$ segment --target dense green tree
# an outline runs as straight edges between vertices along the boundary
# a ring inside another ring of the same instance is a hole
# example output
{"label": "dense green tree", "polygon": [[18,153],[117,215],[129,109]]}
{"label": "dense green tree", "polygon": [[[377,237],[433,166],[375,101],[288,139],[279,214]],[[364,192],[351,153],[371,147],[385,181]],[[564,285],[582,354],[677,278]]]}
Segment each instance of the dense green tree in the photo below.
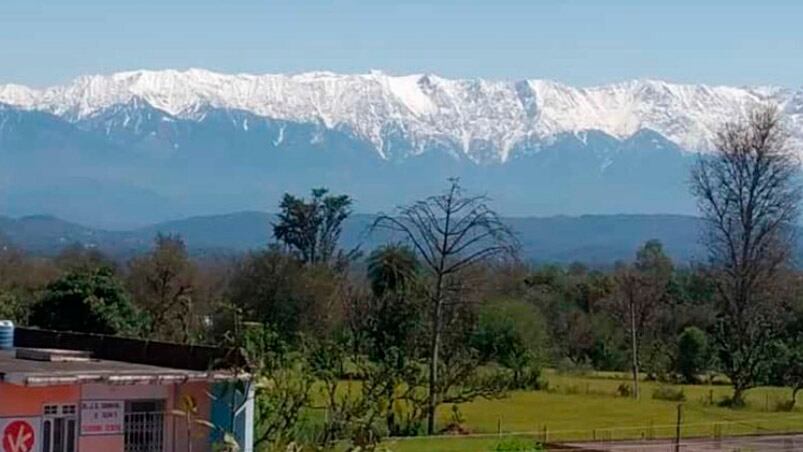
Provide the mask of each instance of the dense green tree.
{"label": "dense green tree", "polygon": [[319,335],[325,334],[336,328],[342,320],[344,313],[344,303],[342,295],[343,275],[325,264],[305,265],[295,254],[288,254],[276,246],[262,251],[252,252],[241,258],[235,267],[225,296],[233,304],[242,320],[262,322],[274,328],[286,338],[290,338],[300,333]]}
{"label": "dense green tree", "polygon": [[630,362],[629,350],[627,346],[628,338],[620,324],[614,320],[611,316],[602,314],[598,314],[590,316],[591,326],[591,331],[593,335],[593,345],[589,355],[591,365],[594,369],[607,370],[615,370],[619,371],[628,369]]}
{"label": "dense green tree", "polygon": [[600,312],[614,289],[614,281],[609,273],[598,270],[590,270],[584,266],[575,264],[566,269],[552,264],[535,268],[523,281],[527,289],[524,298],[540,310],[546,320],[550,340],[551,358],[554,362],[571,366],[595,364],[608,369],[618,360],[610,358],[619,353],[616,349],[621,345],[612,338],[618,337],[614,330],[614,325]]}
{"label": "dense green tree", "polygon": [[803,295],[803,282],[797,277],[793,277],[786,280],[783,285],[784,291],[793,293],[793,300],[790,304],[787,318],[783,329],[778,333],[778,337],[771,348],[770,355],[771,364],[767,380],[763,383],[772,385],[789,387],[792,391],[789,401],[780,407],[791,410],[796,406],[798,393],[803,389]]}
{"label": "dense green tree", "polygon": [[676,371],[684,383],[694,383],[698,381],[698,377],[706,368],[709,358],[709,346],[707,337],[704,331],[694,326],[685,328],[678,338],[678,353],[676,365]]}
{"label": "dense green tree", "polygon": [[290,194],[285,194],[279,206],[280,210],[277,221],[273,226],[274,237],[298,255],[303,262],[308,264],[325,263],[332,263],[334,259],[338,258],[337,249],[338,240],[342,231],[342,223],[350,216],[352,200],[346,195],[329,195],[328,189],[318,188],[312,190],[310,200],[294,196]]}
{"label": "dense green tree", "polygon": [[772,350],[772,363],[768,381],[769,384],[788,387],[792,390],[790,399],[784,408],[789,410],[793,409],[796,404],[798,394],[803,388],[803,339],[798,335],[776,342]]}
{"label": "dense green tree", "polygon": [[537,383],[540,365],[545,357],[547,338],[546,324],[540,312],[531,305],[521,301],[507,300],[487,303],[480,311],[477,327],[471,338],[471,345],[478,351],[483,362],[496,362],[513,371],[513,385],[518,389]]}
{"label": "dense green tree", "polygon": [[38,327],[48,329],[106,334],[139,335],[147,325],[147,317],[140,313],[131,302],[121,283],[109,268],[101,267],[68,274],[48,285],[42,297],[31,309],[30,323]]}

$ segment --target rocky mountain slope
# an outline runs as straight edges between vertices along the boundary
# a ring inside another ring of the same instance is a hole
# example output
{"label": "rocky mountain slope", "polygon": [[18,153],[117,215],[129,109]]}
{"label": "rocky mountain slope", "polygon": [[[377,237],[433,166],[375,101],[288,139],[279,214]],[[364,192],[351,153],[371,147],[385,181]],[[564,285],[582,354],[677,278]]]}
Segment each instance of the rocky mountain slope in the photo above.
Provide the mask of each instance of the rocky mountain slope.
{"label": "rocky mountain slope", "polygon": [[[101,121],[110,129],[142,120],[130,115],[120,117],[119,105],[146,103],[177,118],[201,120],[210,108],[245,111],[264,118],[321,125],[329,129],[344,128],[372,144],[383,159],[419,153],[434,147],[448,146],[476,161],[507,161],[512,153],[560,134],[597,130],[623,140],[643,129],[652,129],[686,150],[703,150],[709,147],[720,124],[760,102],[778,102],[796,122],[803,116],[803,92],[776,88],[741,88],[675,84],[651,80],[639,80],[588,88],[578,88],[544,80],[498,81],[445,79],[434,75],[393,76],[378,72],[355,75],[320,72],[291,75],[222,74],[196,69],[185,70],[137,71],[80,77],[66,85],[37,90],[18,85],[0,86],[0,102],[27,109],[46,111],[74,122]],[[239,123],[245,131],[252,126],[246,118]],[[406,143],[398,150],[399,137]]]}

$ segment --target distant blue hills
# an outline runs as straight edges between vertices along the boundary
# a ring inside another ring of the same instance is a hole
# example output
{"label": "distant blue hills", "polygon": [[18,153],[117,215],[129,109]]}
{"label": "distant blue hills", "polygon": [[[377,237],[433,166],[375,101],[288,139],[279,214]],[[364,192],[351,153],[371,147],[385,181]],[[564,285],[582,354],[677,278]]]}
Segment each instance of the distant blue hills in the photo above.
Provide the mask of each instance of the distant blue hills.
{"label": "distant blue hills", "polygon": [[[149,249],[157,233],[179,234],[185,240],[191,252],[196,255],[231,255],[266,247],[271,240],[271,225],[274,215],[258,212],[239,212],[230,214],[195,217],[123,231],[113,231],[83,226],[50,216],[33,216],[18,218],[0,217],[0,237],[6,243],[39,255],[53,255],[68,246],[78,244],[86,247],[98,249],[121,260]],[[506,218],[505,220],[516,232],[522,244],[524,258],[533,262],[566,264],[574,262],[581,262],[592,265],[610,265],[616,261],[632,259],[637,248],[649,239],[660,239],[669,254],[679,262],[701,261],[705,254],[698,242],[700,219],[678,215],[586,215],[577,217],[560,216],[541,218]],[[373,218],[369,215],[353,215],[345,224],[341,245],[346,248],[360,247],[367,251],[390,238],[368,234],[368,228]]]}

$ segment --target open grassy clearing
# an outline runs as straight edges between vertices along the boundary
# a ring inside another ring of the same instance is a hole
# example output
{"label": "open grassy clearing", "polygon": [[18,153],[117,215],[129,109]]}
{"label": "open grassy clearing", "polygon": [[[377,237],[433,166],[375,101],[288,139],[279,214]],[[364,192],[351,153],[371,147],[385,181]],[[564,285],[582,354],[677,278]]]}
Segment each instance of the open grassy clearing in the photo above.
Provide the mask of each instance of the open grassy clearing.
{"label": "open grassy clearing", "polygon": [[[504,434],[528,432],[527,436],[542,440],[545,428],[548,441],[673,437],[675,426],[678,402],[683,404],[683,436],[704,436],[803,431],[803,411],[781,412],[775,411],[776,403],[789,398],[790,390],[782,388],[756,388],[747,393],[747,407],[736,410],[716,406],[717,402],[731,394],[727,385],[680,385],[672,387],[683,389],[686,401],[680,402],[652,399],[653,391],[661,385],[653,382],[642,382],[642,399],[638,401],[616,395],[619,385],[628,381],[621,374],[597,373],[587,376],[569,376],[548,372],[545,377],[549,383],[549,390],[543,391],[513,392],[507,398],[496,400],[480,400],[460,406],[467,428],[479,437],[416,438],[387,441],[387,446],[394,451],[412,451],[427,450],[448,451],[491,450],[501,439],[496,435],[499,424]],[[451,406],[443,406],[440,412],[440,426],[448,422]]]}

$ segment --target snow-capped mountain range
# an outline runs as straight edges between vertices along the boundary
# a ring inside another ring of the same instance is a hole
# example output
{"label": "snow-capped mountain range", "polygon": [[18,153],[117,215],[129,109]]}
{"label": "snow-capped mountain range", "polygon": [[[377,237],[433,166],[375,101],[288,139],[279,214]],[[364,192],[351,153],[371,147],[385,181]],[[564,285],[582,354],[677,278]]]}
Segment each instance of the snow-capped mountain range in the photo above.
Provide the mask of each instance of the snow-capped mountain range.
{"label": "snow-capped mountain range", "polygon": [[80,77],[67,85],[38,89],[17,85],[0,85],[0,215],[52,214],[68,220],[108,227],[128,227],[185,216],[227,213],[239,210],[273,210],[283,192],[306,193],[310,188],[323,186],[355,197],[358,212],[377,212],[440,191],[448,177],[459,176],[468,190],[490,194],[501,214],[517,216],[600,213],[696,213],[687,185],[689,167],[699,152],[711,149],[718,128],[760,103],[773,102],[785,111],[794,145],[803,150],[803,89],[714,87],[639,80],[583,89],[545,80],[500,81],[447,79],[433,75],[390,76],[379,71],[355,76],[321,72],[292,75],[228,75],[193,69],[185,71],[138,71]]}
{"label": "snow-capped mountain range", "polygon": [[[501,81],[448,79],[432,75],[393,76],[380,72],[355,75],[316,72],[293,75],[222,74],[198,69],[185,70],[137,71],[79,77],[67,85],[36,89],[14,84],[0,85],[0,102],[22,109],[47,112],[74,123],[100,116],[116,106],[143,101],[175,118],[198,121],[211,109],[240,110],[260,117],[299,123],[314,123],[332,130],[344,130],[371,144],[383,159],[391,159],[420,154],[434,147],[462,154],[475,162],[506,162],[519,150],[536,150],[559,134],[598,131],[623,140],[642,130],[653,130],[686,151],[710,150],[717,128],[760,102],[775,102],[787,113],[796,145],[803,143],[803,90],[764,87],[748,88],[675,84],[651,80],[639,80],[581,89],[546,80]],[[239,125],[248,130],[248,118]]]}

